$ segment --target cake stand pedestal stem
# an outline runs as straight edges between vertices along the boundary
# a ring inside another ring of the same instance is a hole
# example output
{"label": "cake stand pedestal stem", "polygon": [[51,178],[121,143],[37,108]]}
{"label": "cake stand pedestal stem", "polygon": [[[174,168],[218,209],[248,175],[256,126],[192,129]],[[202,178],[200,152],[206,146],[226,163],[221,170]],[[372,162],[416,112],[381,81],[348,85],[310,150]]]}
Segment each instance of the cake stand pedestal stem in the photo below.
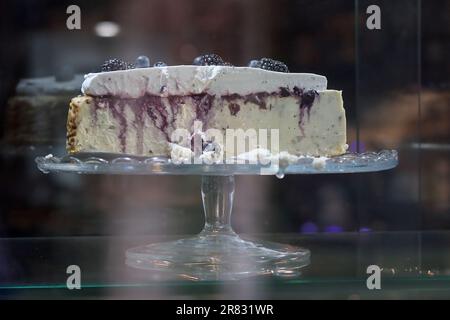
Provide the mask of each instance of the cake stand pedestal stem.
{"label": "cake stand pedestal stem", "polygon": [[230,219],[232,210],[235,186],[234,176],[202,176],[201,191],[205,217],[205,225],[201,235],[214,234],[219,233],[233,235],[235,234],[231,227]]}

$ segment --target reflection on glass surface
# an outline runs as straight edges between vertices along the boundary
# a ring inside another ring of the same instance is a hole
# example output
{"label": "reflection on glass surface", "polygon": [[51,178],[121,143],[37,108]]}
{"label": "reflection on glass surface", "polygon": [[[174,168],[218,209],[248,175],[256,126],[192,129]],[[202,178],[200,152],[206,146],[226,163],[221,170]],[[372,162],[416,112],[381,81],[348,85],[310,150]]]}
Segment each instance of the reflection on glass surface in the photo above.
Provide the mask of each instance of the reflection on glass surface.
{"label": "reflection on glass surface", "polygon": [[[194,234],[201,230],[203,220],[198,176],[89,176],[63,173],[44,175],[36,167],[34,158],[48,154],[64,156],[67,108],[70,98],[79,94],[84,73],[96,71],[104,60],[115,57],[133,61],[140,55],[149,55],[150,62],[163,61],[169,64],[190,64],[200,53],[217,52],[235,65],[246,65],[251,59],[269,56],[285,61],[293,72],[310,72],[327,75],[330,88],[342,89],[348,120],[348,142],[352,151],[398,150],[400,162],[396,169],[388,172],[324,175],[287,175],[282,180],[267,176],[237,176],[232,226],[238,233],[259,234],[292,234],[292,244],[307,247],[313,252],[311,268],[305,274],[305,283],[314,278],[351,277],[364,274],[365,263],[380,262],[385,275],[410,277],[422,286],[430,276],[445,279],[449,274],[449,252],[443,244],[438,251],[432,247],[448,238],[446,233],[430,233],[424,243],[420,232],[403,236],[402,231],[445,230],[450,229],[450,85],[449,78],[450,1],[386,0],[376,2],[382,8],[382,30],[372,31],[365,28],[366,8],[373,1],[283,0],[151,0],[77,1],[82,11],[81,30],[67,30],[66,25],[68,1],[33,1],[19,0],[10,5],[1,2],[2,16],[0,64],[0,195],[0,253],[9,263],[0,265],[0,286],[61,284],[63,276],[55,269],[71,262],[62,253],[72,248],[86,264],[110,267],[106,277],[119,277],[121,283],[143,284],[123,268],[123,253],[126,248],[147,242],[118,240],[114,237],[148,236],[150,241],[162,241],[171,236]],[[94,272],[86,276],[92,286],[101,286],[107,283]],[[259,297],[258,285],[251,283],[241,296]],[[365,295],[357,290],[346,294],[345,298],[361,298]],[[32,255],[30,265],[23,263],[24,251]],[[113,236],[98,240],[77,236]],[[234,291],[225,285],[217,293]],[[346,262],[336,267],[336,259]]]}

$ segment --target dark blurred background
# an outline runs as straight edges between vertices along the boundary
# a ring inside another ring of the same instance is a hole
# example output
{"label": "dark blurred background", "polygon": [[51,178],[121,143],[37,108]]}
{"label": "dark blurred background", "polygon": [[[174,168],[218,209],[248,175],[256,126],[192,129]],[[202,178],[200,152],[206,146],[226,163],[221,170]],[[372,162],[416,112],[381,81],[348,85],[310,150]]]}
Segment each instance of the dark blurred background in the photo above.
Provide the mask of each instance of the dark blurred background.
{"label": "dark blurred background", "polygon": [[[340,175],[288,176],[280,180],[274,177],[258,176],[238,177],[232,225],[239,232],[294,232],[303,233],[356,231],[450,229],[450,13],[450,0],[421,1],[417,0],[376,1],[324,0],[132,0],[94,1],[21,0],[1,2],[0,99],[0,198],[0,237],[126,234],[186,234],[200,231],[203,224],[199,177],[113,176],[84,176],[72,174],[43,174],[35,167],[34,158],[45,154],[64,155],[65,121],[69,99],[79,93],[83,74],[96,70],[104,60],[117,56],[133,62],[138,55],[148,55],[152,62],[161,60],[170,64],[190,64],[198,54],[216,52],[235,65],[246,65],[252,58],[271,57],[286,62],[292,72],[310,72],[327,75],[330,89],[342,89],[348,121],[348,142],[352,151],[376,150],[391,148],[399,150],[400,164],[395,170],[379,173]],[[71,3],[81,7],[81,30],[68,30],[66,9]],[[371,3],[381,7],[381,30],[368,30],[366,9]]]}

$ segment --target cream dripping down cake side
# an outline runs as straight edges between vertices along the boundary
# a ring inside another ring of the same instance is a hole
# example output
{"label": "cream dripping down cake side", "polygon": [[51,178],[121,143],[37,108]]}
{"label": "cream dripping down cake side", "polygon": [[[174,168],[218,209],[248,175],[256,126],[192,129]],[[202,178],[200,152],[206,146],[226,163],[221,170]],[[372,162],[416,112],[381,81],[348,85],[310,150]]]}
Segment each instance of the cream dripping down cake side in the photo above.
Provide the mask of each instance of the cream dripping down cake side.
{"label": "cream dripping down cake side", "polygon": [[[346,152],[346,121],[341,92],[336,90],[327,90],[327,79],[323,76],[305,73],[289,73],[284,63],[269,59],[253,60],[248,67],[233,67],[216,55],[204,55],[196,59],[192,65],[167,66],[161,62],[150,68],[147,57],[138,57],[137,68],[117,59],[105,62],[100,73],[87,74],[81,88],[84,95],[73,98],[70,104],[67,125],[67,148],[69,153],[88,152],[103,152],[147,156],[171,156],[172,134],[177,129],[185,129],[193,132],[195,123],[201,123],[201,130],[219,129],[225,137],[227,129],[255,129],[279,129],[279,151],[294,155],[325,156],[339,155]],[[232,150],[227,150],[225,157],[236,156]]]}

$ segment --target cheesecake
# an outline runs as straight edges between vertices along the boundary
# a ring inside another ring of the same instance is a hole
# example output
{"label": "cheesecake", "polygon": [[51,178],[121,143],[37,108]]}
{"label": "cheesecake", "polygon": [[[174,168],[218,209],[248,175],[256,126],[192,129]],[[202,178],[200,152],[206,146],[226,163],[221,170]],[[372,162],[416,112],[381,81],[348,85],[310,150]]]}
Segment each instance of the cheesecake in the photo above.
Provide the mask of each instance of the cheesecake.
{"label": "cheesecake", "polygon": [[66,142],[65,136],[66,132],[67,106],[73,96],[79,94],[81,85],[83,81],[83,75],[74,75],[69,78],[57,77],[28,78],[20,80],[16,87],[15,94],[6,102],[3,138],[1,142],[8,146],[14,147],[47,146],[64,150]]}
{"label": "cheesecake", "polygon": [[[254,143],[246,142],[251,148],[272,147],[273,152],[284,152],[298,156],[332,156],[346,153],[346,120],[341,91],[327,89],[327,80],[324,76],[306,73],[288,73],[252,67],[236,67],[228,65],[180,65],[137,68],[87,74],[82,85],[82,95],[71,99],[67,123],[67,148],[69,153],[90,152],[102,152],[143,156],[172,156],[177,145],[193,152],[196,134],[201,138],[201,153],[221,149],[221,158],[235,157],[249,148],[240,151],[235,142],[238,133],[244,133],[246,140],[254,139]],[[181,139],[180,131],[188,136]],[[213,138],[206,133],[214,132]]]}

